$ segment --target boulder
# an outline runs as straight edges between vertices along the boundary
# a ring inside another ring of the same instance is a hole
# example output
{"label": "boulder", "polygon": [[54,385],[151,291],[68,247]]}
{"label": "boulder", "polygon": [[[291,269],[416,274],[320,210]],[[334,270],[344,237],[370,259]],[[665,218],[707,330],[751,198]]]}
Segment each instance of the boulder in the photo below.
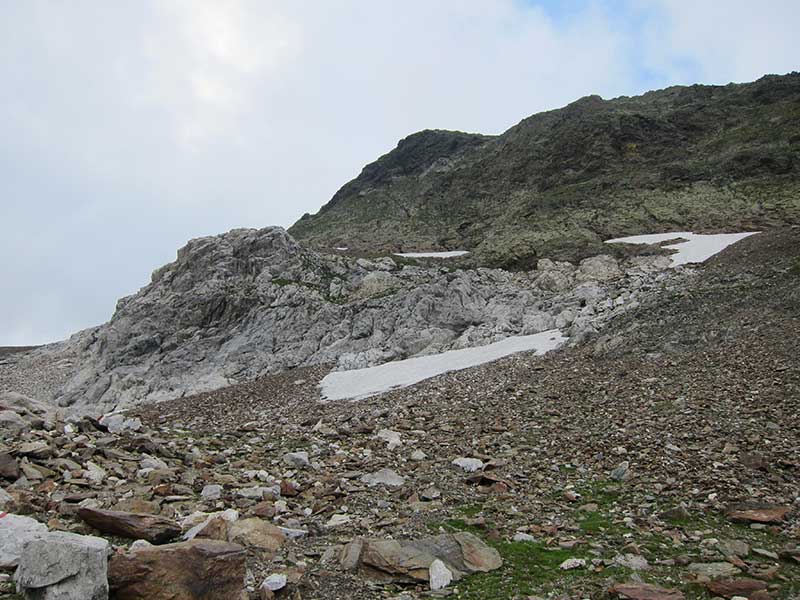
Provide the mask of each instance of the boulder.
{"label": "boulder", "polygon": [[119,600],[241,600],[244,588],[246,554],[243,547],[221,541],[196,539],[190,541],[151,547],[113,556],[109,564],[108,579],[112,597]]}
{"label": "boulder", "polygon": [[155,544],[164,543],[178,536],[181,532],[181,528],[178,523],[164,517],[148,514],[106,510],[87,507],[78,509],[78,516],[94,528],[105,533],[116,535],[132,539],[143,539]]}
{"label": "boulder", "polygon": [[468,574],[494,570],[502,566],[502,559],[497,551],[491,548],[474,535],[465,532],[444,534],[413,540],[389,540],[356,538],[344,547],[340,556],[341,566],[347,570],[358,570],[366,577],[378,581],[404,583],[425,582],[432,586],[441,586],[446,579],[457,581]]}
{"label": "boulder", "polygon": [[4,514],[0,519],[0,569],[15,567],[19,562],[25,544],[47,533],[47,526],[29,517],[11,514]]}
{"label": "boulder", "polygon": [[57,531],[48,533],[25,543],[15,578],[18,592],[36,600],[104,600],[108,599],[107,565],[110,548],[109,543],[101,538]]}

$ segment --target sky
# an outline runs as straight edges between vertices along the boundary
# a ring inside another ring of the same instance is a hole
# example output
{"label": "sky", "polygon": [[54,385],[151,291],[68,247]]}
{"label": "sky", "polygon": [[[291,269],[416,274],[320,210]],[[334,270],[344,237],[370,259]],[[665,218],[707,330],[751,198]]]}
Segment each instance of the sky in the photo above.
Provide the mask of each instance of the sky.
{"label": "sky", "polygon": [[800,69],[800,12],[795,1],[685,0],[402,0],[138,0],[134,2],[27,0],[0,4],[0,346],[46,343],[109,320],[118,298],[135,292],[191,238],[220,233],[236,227],[289,226],[305,212],[315,212],[349,179],[408,134],[428,127],[498,134],[533,113],[559,107],[591,93],[608,98],[679,84],[740,82]]}

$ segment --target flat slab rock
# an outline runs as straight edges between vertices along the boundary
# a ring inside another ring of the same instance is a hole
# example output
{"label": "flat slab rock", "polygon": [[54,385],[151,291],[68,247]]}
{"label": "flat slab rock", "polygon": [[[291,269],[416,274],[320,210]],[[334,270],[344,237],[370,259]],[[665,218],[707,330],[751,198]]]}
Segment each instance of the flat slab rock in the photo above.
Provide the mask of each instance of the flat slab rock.
{"label": "flat slab rock", "polygon": [[610,593],[622,599],[633,600],[684,600],[685,596],[682,592],[649,584],[633,583],[626,583],[613,586],[610,591]]}
{"label": "flat slab rock", "polygon": [[707,589],[714,594],[726,598],[731,598],[735,596],[739,596],[748,598],[756,592],[764,590],[768,587],[766,582],[754,579],[746,578],[733,579],[713,581],[705,584]]}
{"label": "flat slab rock", "polygon": [[244,588],[246,551],[242,546],[214,540],[195,539],[190,541],[159,546],[152,546],[121,554],[114,555],[109,563],[108,579],[112,597],[118,600],[231,600],[241,600]]}
{"label": "flat slab rock", "polygon": [[451,534],[444,534],[413,540],[392,540],[356,538],[343,548],[340,558],[341,566],[347,570],[358,570],[365,576],[376,581],[405,583],[426,582],[431,583],[431,570],[433,566],[435,584],[447,578],[442,567],[450,572],[452,581],[456,581],[471,573],[492,571],[502,566],[502,559],[498,552],[467,531]]}
{"label": "flat slab rock", "polygon": [[88,524],[102,532],[132,539],[143,539],[155,544],[165,543],[177,537],[182,531],[179,524],[163,517],[148,514],[123,512],[84,507],[79,509],[78,516]]}
{"label": "flat slab rock", "polygon": [[777,505],[758,503],[741,503],[728,506],[725,512],[727,517],[731,520],[739,522],[772,523],[781,522],[792,509],[788,506]]}

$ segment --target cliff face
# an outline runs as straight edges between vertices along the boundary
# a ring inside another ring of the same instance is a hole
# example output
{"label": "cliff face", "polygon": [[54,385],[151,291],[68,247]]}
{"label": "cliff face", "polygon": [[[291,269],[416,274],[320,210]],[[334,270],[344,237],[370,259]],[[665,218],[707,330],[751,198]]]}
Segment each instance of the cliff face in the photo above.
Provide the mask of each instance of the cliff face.
{"label": "cliff face", "polygon": [[[600,327],[609,319],[635,306],[669,277],[664,270],[669,261],[661,256],[637,256],[621,262],[609,256],[589,259],[578,265],[542,261],[538,270],[517,274],[497,269],[461,270],[396,261],[390,258],[371,260],[325,255],[304,248],[280,227],[245,229],[193,240],[178,252],[176,260],[154,272],[151,283],[132,296],[121,299],[110,322],[80,333],[65,342],[24,355],[9,369],[0,369],[0,389],[16,390],[60,405],[100,413],[124,407],[212,390],[296,367],[326,364],[347,368],[360,368],[415,355],[486,344],[514,334],[532,334],[559,327],[576,341]],[[30,380],[8,378],[12,372],[28,373]]]}
{"label": "cliff face", "polygon": [[531,116],[498,137],[439,131],[422,131],[401,141],[396,149],[364,168],[359,177],[345,185],[316,215],[305,215],[288,231],[300,241],[320,248],[343,246],[366,252],[394,250],[469,249],[478,263],[514,267],[528,267],[540,256],[575,259],[599,252],[604,238],[669,229],[713,230],[754,228],[800,222],[800,73],[767,77],[748,84],[677,87],[606,101],[596,96],[585,97],[563,108]]}

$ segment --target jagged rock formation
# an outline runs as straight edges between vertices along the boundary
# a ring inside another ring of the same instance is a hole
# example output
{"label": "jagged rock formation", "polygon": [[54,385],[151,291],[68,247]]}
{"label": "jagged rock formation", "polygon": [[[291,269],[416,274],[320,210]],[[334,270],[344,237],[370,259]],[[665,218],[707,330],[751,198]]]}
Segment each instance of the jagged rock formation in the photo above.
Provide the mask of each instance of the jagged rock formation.
{"label": "jagged rock formation", "polygon": [[[668,261],[660,256],[634,257],[621,266],[610,256],[591,257],[578,265],[542,260],[538,270],[518,274],[492,269],[464,270],[417,266],[408,261],[402,267],[390,258],[372,260],[327,256],[303,248],[280,227],[257,230],[238,229],[222,235],[193,240],[178,252],[177,260],[154,272],[151,283],[135,295],[121,299],[110,323],[78,334],[58,347],[27,355],[25,361],[35,361],[43,351],[53,365],[71,356],[72,374],[64,384],[50,388],[48,400],[100,413],[148,401],[156,401],[214,389],[295,367],[331,363],[343,368],[359,368],[413,355],[485,344],[510,335],[536,333],[557,327],[568,329],[575,339],[595,330],[611,316],[637,304],[637,298],[666,276],[662,271]],[[42,396],[24,385],[15,388],[35,396]]]}
{"label": "jagged rock formation", "polygon": [[421,131],[402,140],[395,149],[363,169],[359,177],[345,185],[316,215],[304,215],[289,231],[296,239],[320,248],[346,247],[366,252],[441,249],[470,249],[477,264],[530,268],[541,257],[574,260],[602,252],[601,240],[618,236],[667,230],[758,229],[781,223],[800,223],[800,73],[765,77],[753,83],[722,86],[676,86],[635,97],[623,97],[608,101],[596,96],[585,97],[561,109],[533,115],[499,136],[480,136],[448,131]]}

